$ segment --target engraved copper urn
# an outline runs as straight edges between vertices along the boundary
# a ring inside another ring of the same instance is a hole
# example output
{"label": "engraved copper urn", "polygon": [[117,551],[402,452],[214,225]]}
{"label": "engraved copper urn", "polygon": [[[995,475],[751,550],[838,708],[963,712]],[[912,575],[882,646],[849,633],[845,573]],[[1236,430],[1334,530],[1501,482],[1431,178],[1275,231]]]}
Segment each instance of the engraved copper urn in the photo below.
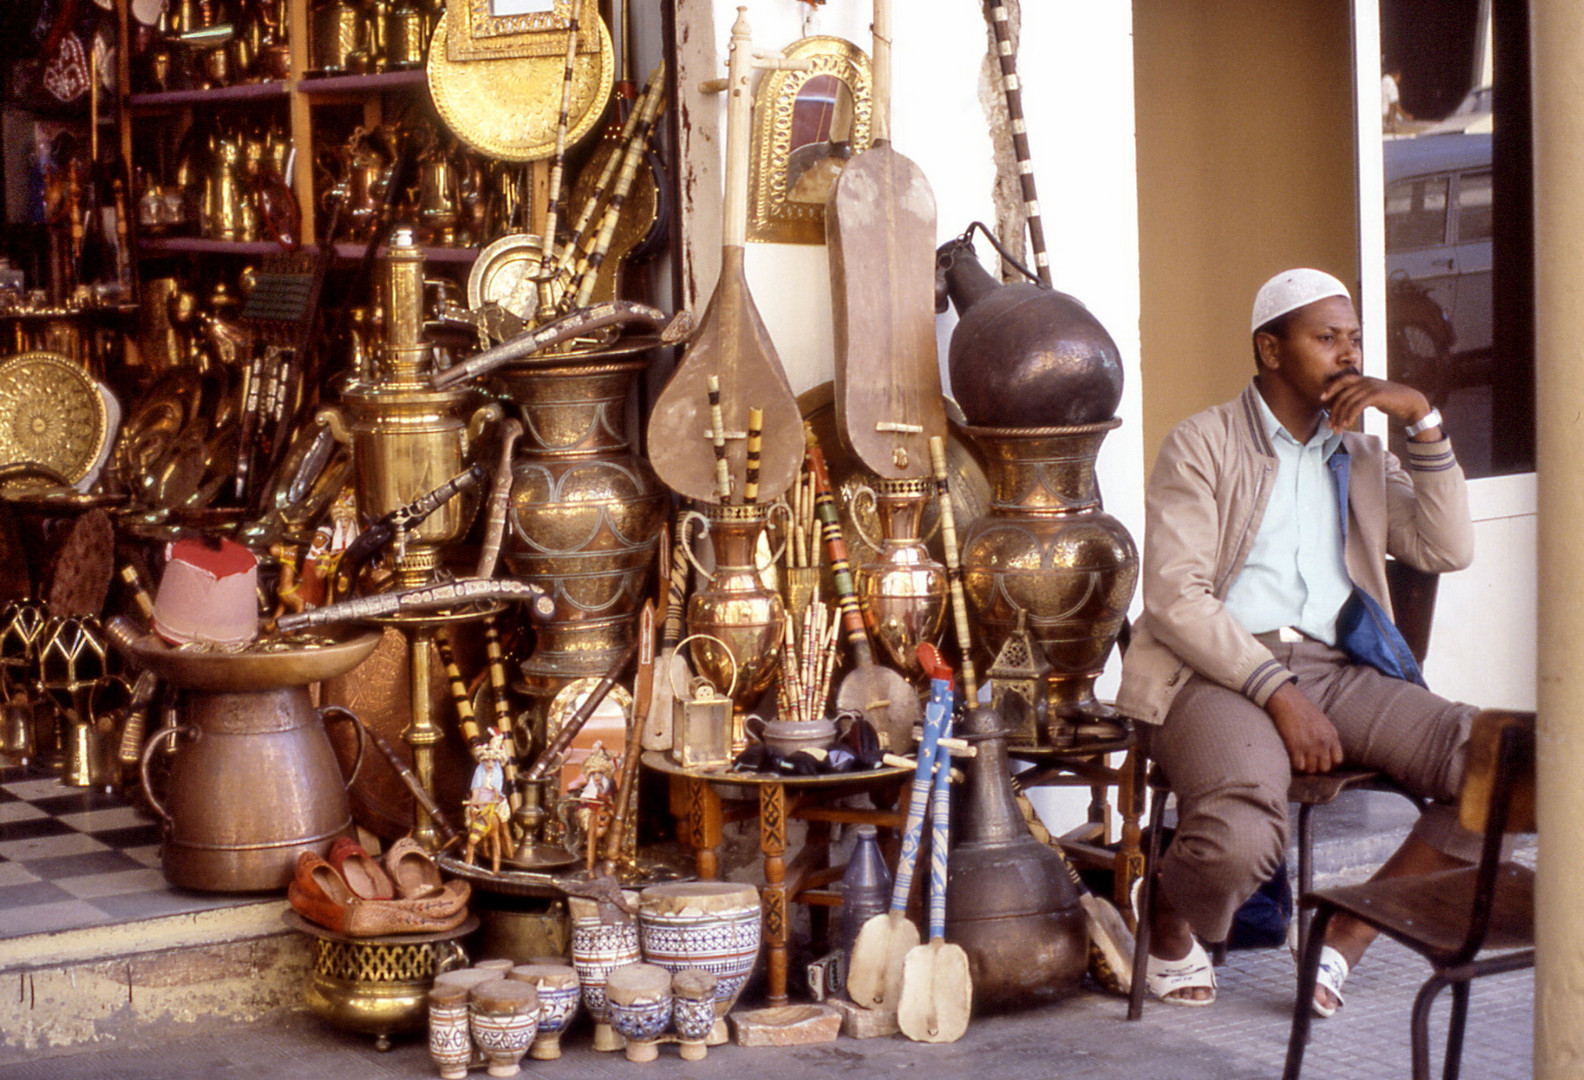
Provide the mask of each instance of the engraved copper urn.
{"label": "engraved copper urn", "polygon": [[518,408],[525,427],[514,465],[508,538],[503,556],[512,574],[544,588],[555,599],[555,617],[537,629],[536,649],[522,667],[530,695],[537,701],[536,722],[542,724],[545,708],[566,685],[581,677],[604,674],[635,637],[639,612],[651,581],[659,535],[668,514],[669,495],[646,461],[633,452],[626,422],[628,391],[647,361],[628,359],[506,369],[495,376],[496,388]]}
{"label": "engraved copper urn", "polygon": [[741,718],[768,690],[777,673],[786,619],[785,605],[778,591],[766,585],[758,560],[759,539],[767,525],[769,508],[760,504],[708,504],[702,513],[692,511],[683,519],[684,541],[690,523],[702,522],[713,548],[715,567],[711,572],[694,560],[690,543],[683,546],[704,584],[693,593],[686,608],[687,633],[702,635],[691,643],[690,653],[698,673],[731,697],[734,707],[734,752],[747,744]]}
{"label": "engraved copper urn", "polygon": [[918,643],[938,643],[946,611],[948,580],[944,566],[930,556],[925,546],[921,524],[925,508],[932,496],[931,483],[921,479],[878,479],[872,489],[860,489],[859,496],[871,490],[881,531],[875,556],[858,565],[854,580],[865,622],[885,661],[912,679],[919,680],[924,675],[915,655]]}
{"label": "engraved copper urn", "polygon": [[1077,893],[1059,854],[1034,839],[1017,806],[1009,774],[1006,731],[996,710],[981,706],[970,711],[959,734],[977,746],[977,755],[966,762],[967,782],[953,830],[946,894],[946,940],[962,946],[969,958],[975,1007],[1029,1005],[1075,992],[1088,965],[1088,935]]}
{"label": "engraved copper urn", "polygon": [[984,450],[993,491],[990,511],[971,525],[964,536],[962,559],[966,597],[978,632],[975,646],[985,664],[991,663],[1026,611],[1027,630],[1049,663],[1045,733],[1055,746],[1085,734],[1085,723],[1107,720],[1115,713],[1094,696],[1094,682],[1104,667],[1137,584],[1139,565],[1137,550],[1125,526],[1104,511],[1095,475],[1095,460],[1105,435],[1121,423],[1113,419],[1101,423],[1047,428],[966,428]]}

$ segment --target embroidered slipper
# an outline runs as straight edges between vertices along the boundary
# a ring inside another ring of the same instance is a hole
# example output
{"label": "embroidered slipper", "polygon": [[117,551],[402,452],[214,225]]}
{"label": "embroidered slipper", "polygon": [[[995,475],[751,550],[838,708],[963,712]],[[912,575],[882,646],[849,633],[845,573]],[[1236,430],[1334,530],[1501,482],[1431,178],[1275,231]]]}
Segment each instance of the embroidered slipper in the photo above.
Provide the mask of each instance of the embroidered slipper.
{"label": "embroidered slipper", "polygon": [[440,873],[432,857],[416,842],[409,837],[404,837],[394,842],[386,853],[384,861],[385,869],[394,882],[397,894],[402,899],[425,898],[437,895],[441,892],[443,883]]}
{"label": "embroidered slipper", "polygon": [[1350,972],[1350,966],[1340,952],[1331,946],[1322,946],[1316,982],[1316,989],[1326,989],[1335,999],[1335,1005],[1323,1005],[1317,996],[1313,1001],[1313,1012],[1321,1018],[1330,1018],[1344,1003],[1342,988]]}
{"label": "embroidered slipper", "polygon": [[[1201,1007],[1213,1004],[1216,998],[1216,981],[1214,968],[1203,946],[1195,939],[1189,953],[1183,958],[1173,961],[1163,960],[1150,955],[1146,963],[1146,984],[1152,995],[1168,1004],[1192,1007]],[[1210,989],[1209,997],[1202,999],[1171,997],[1167,996],[1181,989]]]}
{"label": "embroidered slipper", "polygon": [[395,886],[384,869],[356,840],[349,836],[343,836],[333,844],[328,855],[328,861],[340,874],[356,897],[366,900],[391,900],[396,894]]}

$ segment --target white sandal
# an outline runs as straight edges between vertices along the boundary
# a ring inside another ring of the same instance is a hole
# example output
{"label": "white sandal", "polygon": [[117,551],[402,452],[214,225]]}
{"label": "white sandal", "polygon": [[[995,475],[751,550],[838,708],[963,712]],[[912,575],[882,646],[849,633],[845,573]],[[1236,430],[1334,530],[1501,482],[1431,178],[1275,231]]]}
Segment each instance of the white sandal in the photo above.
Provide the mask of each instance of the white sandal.
{"label": "white sandal", "polygon": [[1335,999],[1336,1005],[1323,1005],[1317,996],[1313,1001],[1313,1009],[1316,1015],[1322,1018],[1330,1018],[1344,1003],[1342,988],[1350,972],[1350,966],[1340,952],[1331,946],[1322,946],[1316,981],[1316,989],[1326,989]]}
{"label": "white sandal", "polygon": [[[1195,939],[1189,953],[1184,958],[1168,961],[1149,955],[1146,962],[1146,986],[1156,998],[1169,1004],[1194,1007],[1207,1006],[1215,1002],[1216,979],[1213,966],[1203,946]],[[1202,999],[1167,996],[1182,989],[1207,989],[1211,991],[1208,997]]]}

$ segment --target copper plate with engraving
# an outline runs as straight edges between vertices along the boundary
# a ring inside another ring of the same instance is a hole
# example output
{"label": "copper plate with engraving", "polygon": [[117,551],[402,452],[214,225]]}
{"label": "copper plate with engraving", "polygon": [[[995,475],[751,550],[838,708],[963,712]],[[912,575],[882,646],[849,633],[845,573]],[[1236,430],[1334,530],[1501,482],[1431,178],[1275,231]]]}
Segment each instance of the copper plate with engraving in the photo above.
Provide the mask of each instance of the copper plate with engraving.
{"label": "copper plate with engraving", "polygon": [[474,262],[467,281],[467,298],[469,307],[476,311],[492,302],[525,322],[531,320],[537,308],[538,294],[536,280],[542,261],[542,240],[537,236],[525,233],[513,233],[498,238],[483,249]]}
{"label": "copper plate with engraving", "polygon": [[[564,68],[564,55],[454,62],[447,58],[447,14],[439,20],[430,45],[427,74],[431,96],[445,124],[463,143],[484,154],[507,161],[524,162],[552,157],[555,150]],[[601,18],[587,20],[599,43],[598,52],[578,52],[574,65],[567,145],[575,144],[591,131],[608,102],[614,79],[614,54],[610,35]]]}
{"label": "copper plate with engraving", "polygon": [[53,352],[24,352],[0,364],[0,464],[34,462],[54,469],[74,485],[88,474],[99,457],[107,436],[108,420],[106,404],[95,381],[81,365]]}

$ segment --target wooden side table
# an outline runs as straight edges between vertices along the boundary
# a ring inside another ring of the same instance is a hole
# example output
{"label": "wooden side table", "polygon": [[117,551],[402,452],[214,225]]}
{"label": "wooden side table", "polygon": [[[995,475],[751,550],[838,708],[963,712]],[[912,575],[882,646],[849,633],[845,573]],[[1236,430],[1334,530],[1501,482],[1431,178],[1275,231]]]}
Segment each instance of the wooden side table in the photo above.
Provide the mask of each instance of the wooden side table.
{"label": "wooden side table", "polygon": [[[1033,767],[1015,776],[1019,789],[1041,786],[1088,786],[1092,794],[1087,823],[1057,838],[1068,857],[1081,865],[1112,869],[1114,876],[1113,898],[1120,911],[1131,914],[1131,886],[1144,872],[1140,824],[1146,787],[1145,782],[1146,758],[1138,747],[1136,734],[1130,730],[1124,737],[1066,747],[1012,745],[1007,748],[1010,758],[1031,763]],[[1119,851],[1113,852],[1105,845],[1110,841],[1108,787],[1117,788],[1117,807],[1122,820]],[[1120,751],[1127,755],[1119,768],[1108,765],[1107,756]]]}
{"label": "wooden side table", "polygon": [[[840,870],[822,865],[831,823],[870,824],[899,833],[905,822],[912,769],[890,768],[855,773],[803,776],[762,773],[729,773],[682,768],[662,752],[650,751],[642,755],[642,764],[671,777],[671,809],[681,825],[681,840],[693,849],[698,877],[707,880],[717,878],[724,822],[758,816],[765,882],[762,892],[769,1000],[773,1006],[787,1003],[789,908],[792,902],[829,902],[829,895],[814,895],[819,887],[839,876]],[[795,818],[811,822],[810,839],[794,859],[790,875],[786,858],[788,822]],[[847,796],[868,791],[877,805],[873,808],[838,805]]]}

